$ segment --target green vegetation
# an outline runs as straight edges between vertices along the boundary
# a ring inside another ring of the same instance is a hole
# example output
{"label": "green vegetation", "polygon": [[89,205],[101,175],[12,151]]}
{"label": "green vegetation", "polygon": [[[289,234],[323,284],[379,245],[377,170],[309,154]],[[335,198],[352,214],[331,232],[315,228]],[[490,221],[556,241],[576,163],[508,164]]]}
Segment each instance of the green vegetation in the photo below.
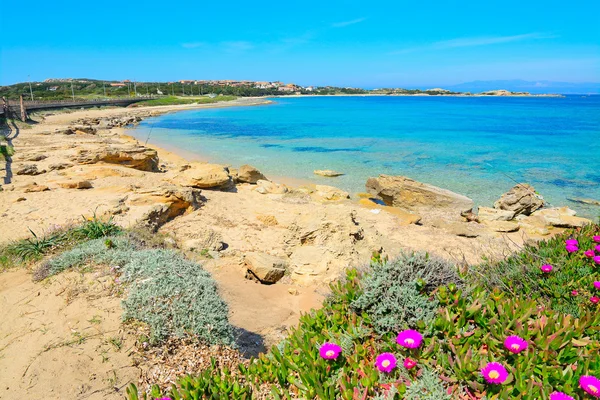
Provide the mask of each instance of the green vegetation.
{"label": "green vegetation", "polygon": [[163,106],[167,105],[190,104],[210,104],[225,101],[231,101],[237,98],[234,96],[226,96],[208,97],[186,98],[170,96],[144,101],[136,104],[136,106]]}
{"label": "green vegetation", "polygon": [[[565,251],[565,239],[576,239],[583,248],[591,243],[592,237],[600,235],[600,226],[594,225],[539,244],[528,246],[516,255],[497,263],[487,262],[459,278],[446,263],[420,254],[408,254],[390,262],[374,257],[369,269],[348,269],[345,278],[331,285],[332,293],[321,309],[302,316],[300,322],[281,343],[240,369],[237,374],[213,366],[194,377],[183,377],[167,393],[154,386],[149,397],[139,393],[133,384],[128,390],[129,399],[169,397],[173,399],[245,399],[270,385],[270,399],[447,399],[451,398],[524,399],[548,399],[552,391],[561,391],[576,399],[591,399],[580,387],[578,381],[582,375],[600,376],[600,315],[597,304],[589,300],[589,295],[599,293],[590,282],[600,281],[600,266],[590,258]],[[396,334],[407,327],[420,331],[424,340],[415,348],[405,348],[396,343]],[[493,376],[483,376],[481,370],[490,362],[500,363],[507,371],[500,384],[487,383]],[[393,353],[399,364],[388,373],[379,371],[374,360],[383,353]],[[325,342],[339,344],[341,353],[327,360],[318,350]],[[572,302],[564,298],[565,282],[578,290],[582,298]],[[504,342],[510,336],[520,336],[528,347],[512,348]],[[543,263],[553,264],[553,272],[537,273]],[[577,313],[566,313],[570,307],[577,307]],[[572,273],[571,280],[563,280]]]}

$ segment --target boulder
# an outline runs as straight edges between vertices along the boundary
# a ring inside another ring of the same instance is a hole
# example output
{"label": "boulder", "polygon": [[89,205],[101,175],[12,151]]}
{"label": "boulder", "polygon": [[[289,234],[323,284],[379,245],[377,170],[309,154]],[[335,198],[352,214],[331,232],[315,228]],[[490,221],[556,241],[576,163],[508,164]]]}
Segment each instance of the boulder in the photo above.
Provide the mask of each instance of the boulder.
{"label": "boulder", "polygon": [[515,215],[515,212],[510,210],[503,210],[494,208],[484,207],[478,207],[478,217],[481,222],[490,221],[509,221],[513,219]]}
{"label": "boulder", "polygon": [[270,254],[256,252],[245,254],[245,261],[248,272],[262,283],[271,284],[275,283],[283,277],[287,268],[287,261],[281,258],[269,255]]}
{"label": "boulder", "polygon": [[176,217],[190,210],[194,210],[200,207],[204,200],[201,195],[200,190],[172,185],[164,185],[156,188],[137,191],[127,199],[126,206],[131,209],[133,214],[139,214],[137,225],[149,228],[150,230],[155,231],[167,222]]}
{"label": "boulder", "polygon": [[517,215],[521,214],[528,215],[541,208],[545,203],[542,196],[535,193],[535,189],[530,185],[522,183],[519,183],[512,188],[506,193],[501,196],[501,198],[494,203],[494,209],[513,211]]}
{"label": "boulder", "polygon": [[336,177],[344,175],[344,173],[339,172],[332,170],[313,170],[314,174],[321,176],[328,177]]}
{"label": "boulder", "polygon": [[26,158],[27,161],[41,161],[47,158],[49,156],[42,154],[35,154],[37,155],[32,155]]}
{"label": "boulder", "polygon": [[266,180],[266,177],[256,168],[252,166],[248,165],[242,165],[237,172],[237,181],[244,183],[256,184],[258,180]]}
{"label": "boulder", "polygon": [[16,172],[17,175],[37,175],[42,174],[46,172],[46,170],[38,170],[37,166],[33,164],[26,164],[28,165],[24,165],[19,169]]}
{"label": "boulder", "polygon": [[470,211],[473,207],[473,201],[468,197],[431,185],[419,182],[403,176],[380,175],[378,178],[369,178],[366,184],[366,188],[370,194],[382,200],[386,205],[401,208],[408,211],[424,212],[424,215],[432,210],[449,213],[459,216],[463,213]]}
{"label": "boulder", "polygon": [[183,186],[206,189],[227,189],[231,187],[233,182],[227,169],[221,165],[196,162],[190,164],[191,167],[181,172],[173,179],[173,182]]}
{"label": "boulder", "polygon": [[68,189],[88,189],[93,187],[91,183],[87,180],[71,180],[67,181],[57,182],[58,185],[63,188]]}
{"label": "boulder", "polygon": [[24,187],[24,193],[41,192],[51,190],[47,187],[49,186],[41,185],[36,184],[35,182],[30,185],[28,185]]}
{"label": "boulder", "polygon": [[159,159],[156,151],[147,147],[146,146],[124,146],[120,147],[112,146],[94,151],[90,150],[80,150],[79,154],[76,161],[82,164],[92,164],[102,162],[116,164],[143,171],[157,171]]}
{"label": "boulder", "polygon": [[350,197],[348,192],[346,192],[338,188],[332,186],[322,185],[316,185],[316,191],[313,193],[317,198],[330,201],[337,201],[347,199]]}
{"label": "boulder", "polygon": [[265,180],[257,180],[257,186],[256,191],[262,194],[284,194],[288,192],[288,188],[284,185]]}
{"label": "boulder", "polygon": [[61,170],[72,167],[74,165],[70,163],[56,163],[54,164],[49,165],[48,170],[51,171],[57,170]]}
{"label": "boulder", "polygon": [[544,225],[550,226],[568,228],[577,228],[592,223],[592,221],[586,218],[576,217],[576,212],[568,207],[556,207],[552,208],[543,209],[535,211],[531,214],[531,218],[538,218]]}

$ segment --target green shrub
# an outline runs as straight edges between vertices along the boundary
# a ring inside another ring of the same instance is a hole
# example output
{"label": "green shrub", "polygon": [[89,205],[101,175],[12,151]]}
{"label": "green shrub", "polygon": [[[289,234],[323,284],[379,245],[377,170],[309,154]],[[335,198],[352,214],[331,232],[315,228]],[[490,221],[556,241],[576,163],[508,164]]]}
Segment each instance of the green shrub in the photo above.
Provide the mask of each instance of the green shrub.
{"label": "green shrub", "polygon": [[85,239],[95,239],[118,234],[122,231],[120,227],[113,223],[112,217],[106,221],[104,221],[97,217],[94,212],[93,218],[89,220],[84,218],[84,222],[79,226],[73,229],[72,233],[76,238]]}
{"label": "green shrub", "polygon": [[24,261],[39,259],[46,253],[64,243],[67,237],[64,233],[59,233],[38,237],[38,235],[30,229],[30,231],[33,237],[27,239],[21,240],[7,246],[3,251],[7,255],[12,255],[17,257]]}
{"label": "green shrub", "polygon": [[419,328],[426,331],[435,317],[438,307],[436,299],[430,300],[429,294],[439,286],[452,283],[461,285],[462,283],[453,266],[442,260],[435,258],[423,253],[402,254],[402,255],[393,261],[385,262],[374,262],[361,278],[362,293],[352,303],[352,307],[359,313],[366,313],[378,333],[383,334],[390,332],[397,332],[404,328]]}
{"label": "green shrub", "polygon": [[409,400],[450,400],[451,396],[447,393],[446,389],[437,374],[428,369],[424,369],[422,375],[412,382],[407,388],[404,399]]}

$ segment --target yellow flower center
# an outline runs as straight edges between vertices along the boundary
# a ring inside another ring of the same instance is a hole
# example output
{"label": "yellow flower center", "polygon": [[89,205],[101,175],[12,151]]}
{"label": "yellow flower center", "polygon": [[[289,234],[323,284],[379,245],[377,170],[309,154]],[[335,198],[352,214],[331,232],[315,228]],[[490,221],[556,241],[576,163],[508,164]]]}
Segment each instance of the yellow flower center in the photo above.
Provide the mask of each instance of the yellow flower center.
{"label": "yellow flower center", "polygon": [[598,389],[596,386],[589,384],[588,387],[589,390],[595,394],[596,392],[597,394],[599,390]]}
{"label": "yellow flower center", "polygon": [[386,360],[382,361],[381,365],[385,368],[389,366],[390,365],[390,361],[389,360]]}
{"label": "yellow flower center", "polygon": [[414,344],[414,340],[410,338],[408,338],[404,340],[404,343],[408,345],[410,345]]}
{"label": "yellow flower center", "polygon": [[330,357],[334,356],[335,352],[333,350],[329,350],[325,352],[326,356]]}
{"label": "yellow flower center", "polygon": [[500,376],[499,372],[495,370],[491,370],[488,375],[490,379],[496,379]]}
{"label": "yellow flower center", "polygon": [[515,343],[516,344],[512,344],[511,347],[511,348],[516,351],[517,350],[519,350],[521,346],[520,345]]}

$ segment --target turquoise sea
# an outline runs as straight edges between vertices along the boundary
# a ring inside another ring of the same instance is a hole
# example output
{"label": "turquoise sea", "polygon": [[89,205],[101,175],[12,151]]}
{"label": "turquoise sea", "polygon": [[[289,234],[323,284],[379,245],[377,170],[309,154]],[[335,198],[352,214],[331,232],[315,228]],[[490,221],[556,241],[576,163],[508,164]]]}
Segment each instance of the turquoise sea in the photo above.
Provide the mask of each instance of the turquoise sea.
{"label": "turquoise sea", "polygon": [[[562,98],[540,97],[327,97],[275,98],[272,105],[183,111],[145,120],[132,133],[144,142],[150,133],[150,143],[197,154],[209,161],[237,166],[247,163],[256,166],[268,176],[282,176],[338,186],[352,192],[361,192],[368,177],[382,174],[403,175],[466,195],[474,199],[477,205],[491,206],[494,201],[517,182],[529,182],[552,205],[569,205],[583,216],[594,217],[600,215],[600,207],[572,203],[568,198],[579,197],[600,200],[600,96],[571,95]],[[337,178],[324,178],[313,175],[314,169],[333,169],[347,174]]]}

